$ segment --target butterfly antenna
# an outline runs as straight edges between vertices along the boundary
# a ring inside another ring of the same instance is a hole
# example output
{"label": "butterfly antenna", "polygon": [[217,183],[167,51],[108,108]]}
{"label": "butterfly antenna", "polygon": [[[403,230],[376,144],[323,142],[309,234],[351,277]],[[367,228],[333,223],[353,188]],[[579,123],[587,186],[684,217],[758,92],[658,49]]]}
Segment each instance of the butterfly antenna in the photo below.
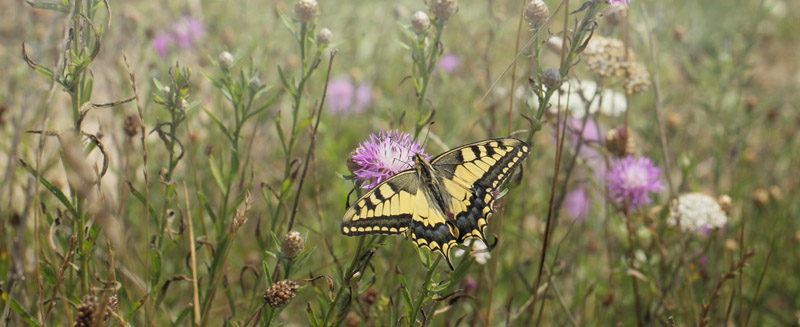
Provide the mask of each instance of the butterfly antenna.
{"label": "butterfly antenna", "polygon": [[349,199],[353,192],[356,190],[357,186],[353,186],[355,187],[352,189],[351,189],[346,198],[346,205],[345,209],[349,208],[350,206],[350,204]]}
{"label": "butterfly antenna", "polygon": [[429,134],[431,129],[432,128],[430,127],[436,123],[432,121],[427,125],[429,125],[427,130],[426,133],[425,139],[424,139],[422,144],[422,148],[424,148],[427,143],[428,138],[429,140]]}

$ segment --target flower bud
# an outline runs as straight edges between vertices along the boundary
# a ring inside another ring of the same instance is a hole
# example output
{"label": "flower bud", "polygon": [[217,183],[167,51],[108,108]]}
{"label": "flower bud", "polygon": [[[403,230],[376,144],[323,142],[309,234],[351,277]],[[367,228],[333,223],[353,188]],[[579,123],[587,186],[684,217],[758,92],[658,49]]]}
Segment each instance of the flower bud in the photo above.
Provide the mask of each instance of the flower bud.
{"label": "flower bud", "polygon": [[717,202],[725,213],[727,215],[729,215],[732,204],[732,200],[730,196],[729,196],[725,194],[721,195],[717,198]]}
{"label": "flower bud", "polygon": [[430,20],[429,15],[422,11],[416,11],[411,17],[411,28],[415,33],[419,34],[425,32],[429,28],[430,24]]}
{"label": "flower bud", "polygon": [[295,5],[294,11],[298,19],[302,22],[309,22],[313,21],[316,17],[318,13],[318,5],[316,0],[298,0]]}
{"label": "flower bud", "polygon": [[259,89],[262,85],[262,81],[261,83],[259,76],[255,76],[251,78],[248,85],[251,91],[255,91]]}
{"label": "flower bud", "polygon": [[333,37],[331,30],[327,28],[323,28],[318,31],[316,38],[317,42],[319,45],[323,45],[327,46],[330,42],[332,39],[332,35]]}
{"label": "flower bud", "polygon": [[562,79],[560,73],[557,69],[553,68],[549,68],[543,72],[542,77],[542,84],[549,89],[555,89],[559,87],[562,83]]}
{"label": "flower bud", "polygon": [[221,67],[226,70],[230,68],[233,64],[234,62],[234,58],[233,56],[230,52],[226,51],[222,51],[218,56],[218,62]]}
{"label": "flower bud", "polygon": [[543,24],[550,16],[549,10],[545,2],[541,0],[534,0],[529,4],[528,4],[523,13],[523,19],[528,23],[529,27],[533,28],[537,28]]}
{"label": "flower bud", "polygon": [[281,243],[281,253],[288,258],[294,258],[303,251],[304,247],[304,242],[299,233],[295,231],[290,231],[285,237]]}

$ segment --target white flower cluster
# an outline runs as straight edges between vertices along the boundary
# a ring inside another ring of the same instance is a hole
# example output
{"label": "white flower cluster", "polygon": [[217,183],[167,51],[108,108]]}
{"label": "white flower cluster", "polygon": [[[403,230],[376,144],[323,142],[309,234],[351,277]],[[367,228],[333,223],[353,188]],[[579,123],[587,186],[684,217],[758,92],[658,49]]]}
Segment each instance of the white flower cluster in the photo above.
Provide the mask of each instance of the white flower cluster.
{"label": "white flower cluster", "polygon": [[[487,247],[485,243],[476,239],[472,241],[471,247],[472,249],[469,254],[474,258],[477,263],[482,265],[487,263],[491,257],[491,253],[489,252]],[[462,249],[458,248],[453,251],[453,256],[457,258],[463,256],[466,251]]]}
{"label": "white flower cluster", "polygon": [[681,227],[684,231],[695,232],[704,232],[710,229],[723,227],[727,222],[727,218],[726,214],[715,198],[705,194],[699,193],[687,193],[679,196],[672,204],[670,213],[667,223],[673,226],[677,225],[679,219]]}
{"label": "white flower cluster", "polygon": [[[550,111],[556,114],[559,103],[562,105],[562,113],[564,108],[568,107],[570,111],[570,115],[575,118],[582,119],[588,113],[593,114],[599,111],[602,114],[613,117],[617,117],[626,111],[626,99],[624,94],[605,88],[598,90],[598,86],[596,82],[589,80],[583,80],[571,79],[562,83],[561,88],[562,94],[559,100],[559,94],[554,94],[550,99]],[[523,87],[519,87],[515,92],[516,97],[525,101],[531,106],[538,107],[538,100],[533,93]],[[588,106],[587,111],[587,102],[590,102]]]}

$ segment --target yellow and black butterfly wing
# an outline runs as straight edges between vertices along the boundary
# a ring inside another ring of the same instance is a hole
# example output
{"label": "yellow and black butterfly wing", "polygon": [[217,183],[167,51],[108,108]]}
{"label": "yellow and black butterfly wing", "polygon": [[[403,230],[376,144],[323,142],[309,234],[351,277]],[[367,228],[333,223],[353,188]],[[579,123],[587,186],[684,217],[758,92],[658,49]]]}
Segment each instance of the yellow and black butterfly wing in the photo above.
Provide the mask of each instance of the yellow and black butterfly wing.
{"label": "yellow and black butterfly wing", "polygon": [[341,226],[341,232],[346,235],[383,234],[395,234],[404,232],[408,228],[415,210],[416,198],[420,184],[419,180],[414,170],[408,170],[399,173],[383,182],[363,195],[352,205],[346,210]]}
{"label": "yellow and black butterfly wing", "polygon": [[454,224],[448,221],[447,215],[442,211],[436,202],[434,192],[429,185],[421,185],[416,197],[415,210],[409,227],[412,240],[417,247],[426,247],[433,251],[439,251],[445,258],[451,269],[453,268],[449,255],[449,251],[457,244],[457,231]]}
{"label": "yellow and black butterfly wing", "polygon": [[498,189],[528,155],[529,147],[525,142],[510,138],[487,140],[465,145],[446,152],[434,158],[431,162],[437,175],[442,179],[446,190],[452,198],[451,212],[457,229],[456,242],[461,243],[470,238],[479,238],[486,243],[484,231],[493,212],[493,206],[498,193]]}

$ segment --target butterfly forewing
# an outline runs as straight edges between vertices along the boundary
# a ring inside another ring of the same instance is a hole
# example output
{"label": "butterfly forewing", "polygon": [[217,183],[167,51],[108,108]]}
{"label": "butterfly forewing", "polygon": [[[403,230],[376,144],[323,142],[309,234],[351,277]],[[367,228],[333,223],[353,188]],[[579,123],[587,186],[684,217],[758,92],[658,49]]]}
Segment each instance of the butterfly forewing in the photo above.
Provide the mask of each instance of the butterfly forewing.
{"label": "butterfly forewing", "polygon": [[400,173],[385,181],[363,195],[345,212],[341,228],[342,233],[346,235],[381,234],[395,234],[404,232],[411,222],[414,211],[415,198],[419,188],[419,181],[414,170],[408,170]]}

